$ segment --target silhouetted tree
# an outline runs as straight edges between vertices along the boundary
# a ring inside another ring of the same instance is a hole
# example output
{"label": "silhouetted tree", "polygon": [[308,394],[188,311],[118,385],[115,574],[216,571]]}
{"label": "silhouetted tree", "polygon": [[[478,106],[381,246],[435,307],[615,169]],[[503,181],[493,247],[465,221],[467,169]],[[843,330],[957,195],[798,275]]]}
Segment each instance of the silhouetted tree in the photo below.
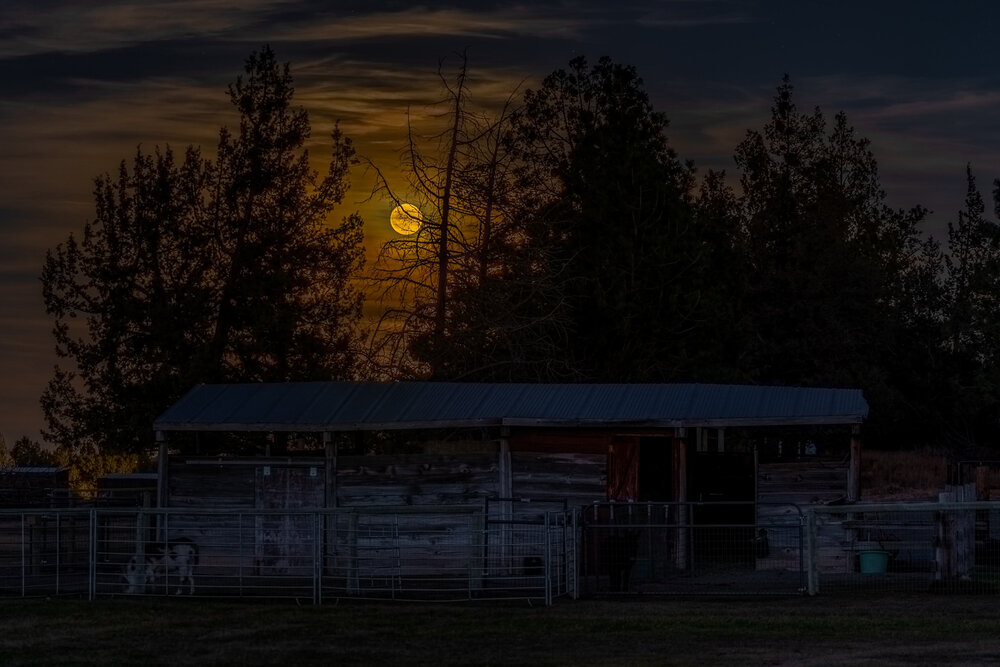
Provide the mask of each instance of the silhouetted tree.
{"label": "silhouetted tree", "polygon": [[518,193],[526,208],[525,244],[539,254],[535,271],[561,294],[551,301],[566,313],[567,329],[560,364],[578,379],[635,381],[673,379],[690,369],[691,344],[703,320],[700,309],[703,265],[690,194],[693,184],[693,167],[680,161],[666,139],[667,118],[653,109],[636,70],[603,58],[590,67],[582,56],[546,78],[539,89],[526,92],[523,108],[515,116],[514,151],[518,161]]}
{"label": "silhouetted tree", "polygon": [[438,73],[445,95],[442,101],[444,126],[438,134],[421,139],[411,125],[403,161],[410,188],[405,197],[379,173],[378,189],[397,205],[404,199],[418,203],[423,215],[419,230],[413,235],[390,239],[382,246],[374,277],[384,296],[394,303],[384,313],[374,340],[377,356],[392,375],[440,378],[489,378],[497,367],[510,368],[509,358],[518,357],[516,323],[539,303],[512,298],[510,278],[524,276],[512,267],[522,264],[513,249],[520,244],[519,222],[510,174],[510,156],[507,148],[512,97],[497,112],[471,107],[466,54],[460,54],[455,76],[445,75],[442,62]]}
{"label": "silhouetted tree", "polygon": [[269,47],[247,59],[246,74],[229,87],[230,98],[241,115],[238,134],[221,129],[215,163],[203,158],[198,150],[190,147],[179,165],[169,149],[151,154],[136,153],[131,172],[123,161],[117,179],[98,177],[95,189],[96,215],[78,240],[74,235],[47,254],[42,279],[46,310],[53,318],[57,353],[71,365],[57,368],[42,398],[49,440],[68,450],[137,452],[148,445],[152,419],[196,382],[310,380],[348,377],[353,367],[352,330],[359,318],[361,299],[350,283],[362,262],[361,220],[355,215],[332,227],[326,218],[348,189],[347,172],[354,155],[350,141],[334,130],[328,172],[320,179],[311,169],[303,145],[310,132],[306,111],[291,106],[293,90],[288,65],[280,66]]}
{"label": "silhouetted tree", "polygon": [[26,436],[24,436],[16,440],[10,451],[10,456],[16,463],[16,465],[28,466],[33,465],[60,465],[60,459],[57,454],[42,447],[41,443],[33,440]]}
{"label": "silhouetted tree", "polygon": [[[435,375],[437,352],[415,359],[411,347],[415,337],[424,337],[438,347],[448,331],[449,303],[453,285],[455,268],[461,261],[461,253],[455,246],[465,246],[466,221],[455,208],[457,181],[462,168],[462,157],[469,140],[467,102],[467,58],[462,53],[453,79],[444,73],[444,60],[439,63],[438,76],[446,97],[439,103],[447,108],[442,114],[447,120],[445,128],[427,140],[433,148],[424,148],[412,125],[408,125],[408,143],[403,155],[404,168],[411,190],[405,199],[417,201],[420,215],[419,227],[413,236],[390,239],[384,244],[375,267],[375,280],[384,298],[395,302],[383,315],[374,339],[376,363],[393,375]],[[376,188],[397,206],[405,202],[379,168],[375,167],[378,179]]]}
{"label": "silhouetted tree", "polygon": [[748,257],[745,252],[746,240],[739,199],[727,181],[725,172],[709,170],[702,181],[695,202],[695,212],[699,241],[698,253],[702,260],[703,269],[695,276],[702,278],[697,290],[701,295],[697,345],[692,345],[690,378],[701,381],[746,382],[753,374],[746,364],[745,356],[747,349],[739,324],[745,313],[744,303],[747,298]]}
{"label": "silhouetted tree", "polygon": [[[863,387],[874,406],[900,401],[901,387],[892,379],[893,367],[913,362],[897,355],[907,352],[904,304],[912,300],[914,258],[921,254],[923,241],[918,226],[926,212],[919,206],[907,211],[888,208],[868,140],[856,136],[843,113],[837,114],[829,133],[821,110],[799,114],[792,99],[792,87],[786,78],[775,96],[772,117],[761,132],[751,131],[736,150],[736,162],[741,171],[743,230],[746,258],[746,296],[738,326],[746,346],[743,359],[754,381],[765,383]],[[873,423],[888,416],[884,410],[873,414]]]}
{"label": "silhouetted tree", "polygon": [[[742,171],[743,198],[754,317],[748,328],[760,342],[759,359],[755,366],[762,377],[779,381],[832,381],[845,359],[855,359],[868,341],[862,339],[866,331],[854,327],[872,314],[880,299],[890,298],[891,260],[910,236],[913,219],[905,219],[884,207],[875,161],[865,139],[856,139],[843,114],[837,115],[833,131],[827,136],[824,115],[817,109],[811,114],[799,114],[791,98],[792,87],[787,81],[779,88],[771,118],[763,133],[751,132],[737,150],[737,163]],[[851,346],[851,350],[822,349],[828,346]]]}
{"label": "silhouetted tree", "polygon": [[944,258],[946,270],[945,345],[948,352],[954,410],[949,434],[956,445],[1000,443],[1000,318],[1000,226],[985,217],[985,206],[970,166],[966,169],[967,189],[964,208],[959,211],[955,222],[948,225],[948,253]]}

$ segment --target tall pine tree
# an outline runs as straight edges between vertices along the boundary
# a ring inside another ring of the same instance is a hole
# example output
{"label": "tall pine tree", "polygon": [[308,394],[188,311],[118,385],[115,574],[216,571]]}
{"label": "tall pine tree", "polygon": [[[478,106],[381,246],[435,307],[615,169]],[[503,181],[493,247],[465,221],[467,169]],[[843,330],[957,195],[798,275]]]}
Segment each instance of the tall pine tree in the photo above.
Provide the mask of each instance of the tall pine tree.
{"label": "tall pine tree", "polygon": [[353,368],[353,328],[360,316],[361,299],[350,283],[363,262],[361,221],[355,214],[331,226],[328,216],[346,193],[348,170],[354,154],[350,141],[335,130],[327,173],[320,177],[311,170],[304,144],[310,133],[306,111],[292,106],[293,87],[288,65],[280,65],[269,47],[248,57],[245,72],[228,90],[240,117],[238,134],[221,129],[215,163],[191,147],[179,165],[169,149],[135,156],[131,171],[123,161],[116,179],[101,176],[95,184],[96,217],[85,225],[80,241],[73,235],[47,255],[41,279],[47,312],[53,317],[57,352],[68,364],[57,368],[42,398],[49,440],[68,450],[138,451],[149,444],[152,420],[196,382],[277,381],[348,378]]}

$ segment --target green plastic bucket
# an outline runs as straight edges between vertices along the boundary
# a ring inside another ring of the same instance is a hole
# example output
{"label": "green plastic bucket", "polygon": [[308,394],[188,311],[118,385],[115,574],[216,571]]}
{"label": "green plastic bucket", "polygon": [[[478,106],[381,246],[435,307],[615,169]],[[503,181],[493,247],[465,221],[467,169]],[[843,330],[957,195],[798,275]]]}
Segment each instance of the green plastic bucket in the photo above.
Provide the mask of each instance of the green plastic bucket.
{"label": "green plastic bucket", "polygon": [[889,552],[880,550],[873,550],[869,551],[862,551],[858,553],[860,572],[863,574],[878,574],[886,572],[889,558]]}

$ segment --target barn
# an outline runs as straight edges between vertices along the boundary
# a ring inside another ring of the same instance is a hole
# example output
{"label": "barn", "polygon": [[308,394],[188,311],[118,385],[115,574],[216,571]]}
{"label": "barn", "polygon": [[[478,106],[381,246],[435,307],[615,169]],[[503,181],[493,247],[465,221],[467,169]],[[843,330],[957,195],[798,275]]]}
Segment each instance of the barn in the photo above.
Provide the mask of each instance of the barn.
{"label": "barn", "polygon": [[[158,506],[165,507],[182,500],[184,489],[170,482],[182,461],[215,467],[248,462],[262,474],[284,468],[304,468],[300,506],[337,507],[361,504],[439,504],[481,497],[558,497],[576,506],[599,501],[656,501],[759,500],[753,453],[775,443],[798,461],[822,454],[801,434],[830,426],[844,434],[832,453],[846,463],[842,477],[832,489],[849,501],[857,499],[861,424],[869,409],[860,390],[705,384],[523,384],[408,382],[384,383],[315,382],[272,384],[198,385],[157,419],[154,425],[162,454]],[[450,463],[465,477],[458,485],[406,485],[407,466],[415,465],[431,480],[430,470]],[[206,434],[219,434],[263,434],[249,457],[218,457],[229,440],[205,438]],[[363,493],[350,478],[360,475],[386,482],[375,493]],[[385,439],[381,448],[367,435],[407,433],[407,439]]]}
{"label": "barn", "polygon": [[[752,545],[757,524],[769,513],[799,516],[791,506],[804,503],[854,501],[859,495],[860,427],[869,410],[861,390],[708,384],[527,384],[422,382],[317,382],[309,383],[198,385],[158,418],[154,425],[160,449],[157,508],[212,508],[233,512],[401,508],[433,514],[433,508],[483,508],[487,522],[509,525],[554,508],[576,508],[597,537],[582,544],[584,571],[603,574],[603,585],[613,587],[617,560],[627,559],[626,569],[684,568],[719,547],[709,539],[692,542],[690,524],[746,525],[746,543]],[[308,524],[265,516],[256,518],[245,548],[256,555],[256,566],[279,570],[297,557],[291,545],[307,542]],[[643,534],[641,548],[628,525],[668,525],[676,536],[663,539],[659,547]],[[515,551],[516,562],[526,571],[535,560],[531,550]],[[175,520],[175,530],[211,532],[203,523],[186,529]],[[436,515],[430,521],[443,531],[446,520]],[[626,551],[624,556],[609,554],[607,544]],[[385,526],[388,535],[400,528]]]}

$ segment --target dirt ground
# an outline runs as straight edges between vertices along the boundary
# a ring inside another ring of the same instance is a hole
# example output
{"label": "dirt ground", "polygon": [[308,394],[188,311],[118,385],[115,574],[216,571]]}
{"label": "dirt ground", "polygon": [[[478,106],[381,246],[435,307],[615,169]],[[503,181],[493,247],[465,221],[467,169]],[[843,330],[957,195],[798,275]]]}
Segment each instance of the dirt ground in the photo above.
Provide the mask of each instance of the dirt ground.
{"label": "dirt ground", "polygon": [[523,605],[342,603],[319,606],[221,602],[194,599],[0,601],[0,665],[96,665],[119,664],[170,665],[399,665],[742,665],[1000,665],[1000,604],[995,596],[927,595],[911,596],[828,596],[787,598],[564,600],[549,608]]}

